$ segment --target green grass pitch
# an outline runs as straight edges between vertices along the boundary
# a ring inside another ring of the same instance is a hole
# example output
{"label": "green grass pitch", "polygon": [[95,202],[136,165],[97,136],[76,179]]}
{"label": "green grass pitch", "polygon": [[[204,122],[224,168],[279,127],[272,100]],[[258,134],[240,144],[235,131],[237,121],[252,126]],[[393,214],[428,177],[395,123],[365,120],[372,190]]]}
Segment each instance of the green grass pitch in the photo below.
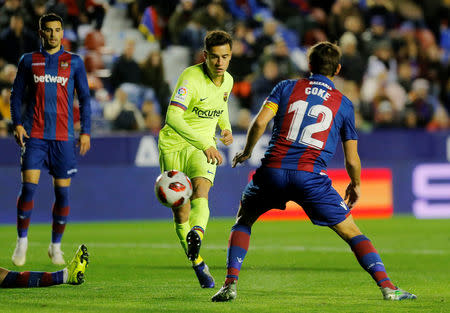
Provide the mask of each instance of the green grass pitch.
{"label": "green grass pitch", "polygon": [[[211,303],[210,298],[224,281],[226,249],[232,219],[211,219],[202,248],[202,254],[216,280],[217,287],[213,289],[201,289],[193,271],[182,252],[170,221],[147,221],[104,223],[72,223],[67,226],[62,246],[67,260],[71,258],[77,246],[82,243],[87,244],[90,254],[90,265],[86,273],[86,282],[80,286],[63,285],[46,288],[18,289],[0,289],[0,312],[261,312],[449,312],[450,278],[450,249],[449,240],[450,220],[417,220],[411,217],[397,217],[386,220],[357,220],[362,232],[370,238],[381,255],[391,279],[402,288],[416,294],[419,298],[414,301],[395,302],[383,301],[380,292],[368,274],[362,270],[347,245],[329,229],[315,226],[306,221],[272,222],[257,222],[253,228],[249,252],[243,266],[238,285],[238,297],[233,303]],[[15,270],[55,271],[61,268],[51,264],[46,252],[50,236],[50,225],[32,224],[30,228],[27,264],[20,268],[13,266],[10,259],[15,243],[15,227],[11,225],[0,226],[0,266]]]}

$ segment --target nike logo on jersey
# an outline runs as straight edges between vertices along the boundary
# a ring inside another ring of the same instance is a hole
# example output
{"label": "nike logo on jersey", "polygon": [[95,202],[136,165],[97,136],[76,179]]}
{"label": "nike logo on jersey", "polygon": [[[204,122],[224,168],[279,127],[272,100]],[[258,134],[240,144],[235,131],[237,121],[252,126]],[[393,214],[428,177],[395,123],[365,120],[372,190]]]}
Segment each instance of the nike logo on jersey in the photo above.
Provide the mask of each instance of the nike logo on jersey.
{"label": "nike logo on jersey", "polygon": [[207,99],[209,97],[204,97],[206,98],[200,98],[200,101],[203,101]]}
{"label": "nike logo on jersey", "polygon": [[69,78],[58,76],[54,76],[47,74],[40,76],[33,74],[34,82],[36,83],[40,82],[53,83],[58,83],[62,85],[63,86],[67,83],[68,79]]}
{"label": "nike logo on jersey", "polygon": [[343,202],[345,201],[341,201],[340,206],[342,207],[346,210],[348,210],[348,209],[345,203]]}
{"label": "nike logo on jersey", "polygon": [[215,174],[214,173],[208,170],[207,169],[207,173],[211,174]]}

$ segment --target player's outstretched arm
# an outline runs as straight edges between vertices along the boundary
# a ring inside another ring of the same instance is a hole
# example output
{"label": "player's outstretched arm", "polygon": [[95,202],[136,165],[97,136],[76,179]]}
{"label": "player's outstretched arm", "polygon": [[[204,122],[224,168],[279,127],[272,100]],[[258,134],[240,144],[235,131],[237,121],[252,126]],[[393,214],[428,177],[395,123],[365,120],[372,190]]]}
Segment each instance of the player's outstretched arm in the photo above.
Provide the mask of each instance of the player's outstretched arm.
{"label": "player's outstretched arm", "polygon": [[345,196],[344,200],[347,200],[347,206],[351,209],[360,197],[360,188],[361,178],[360,180],[361,172],[361,164],[359,156],[357,150],[357,140],[348,140],[343,143],[344,154],[345,158],[345,165],[346,169],[351,181],[346,190]]}
{"label": "player's outstretched arm", "polygon": [[250,158],[252,153],[253,149],[257,142],[264,132],[268,124],[276,114],[270,109],[264,106],[263,106],[257,116],[253,120],[248,131],[247,136],[246,143],[243,151],[237,153],[233,159],[232,163],[232,167],[234,167],[239,163],[241,163]]}
{"label": "player's outstretched arm", "polygon": [[[90,96],[90,92],[85,68],[83,60],[77,55],[76,60],[78,60],[77,65],[76,71],[74,77],[74,82],[79,102],[80,114],[81,130],[81,134],[89,135],[91,130],[91,119]],[[80,146],[83,147],[83,146],[80,139]],[[85,142],[88,140],[84,140]],[[86,153],[87,151],[83,152]]]}

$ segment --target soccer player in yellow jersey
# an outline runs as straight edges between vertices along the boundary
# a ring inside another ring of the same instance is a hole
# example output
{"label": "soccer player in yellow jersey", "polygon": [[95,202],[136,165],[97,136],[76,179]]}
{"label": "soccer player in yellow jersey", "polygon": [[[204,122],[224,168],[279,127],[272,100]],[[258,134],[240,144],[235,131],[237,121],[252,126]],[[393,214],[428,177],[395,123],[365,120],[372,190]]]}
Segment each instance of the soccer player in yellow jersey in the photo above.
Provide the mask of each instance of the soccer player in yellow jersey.
{"label": "soccer player in yellow jersey", "polygon": [[174,217],[175,229],[181,244],[193,266],[198,279],[202,288],[213,288],[215,284],[208,267],[199,254],[200,247],[209,217],[208,194],[210,189],[213,184],[217,165],[222,164],[222,156],[216,148],[215,132],[218,124],[221,130],[221,141],[226,145],[230,145],[233,141],[231,127],[229,119],[227,103],[233,84],[233,80],[230,74],[226,71],[231,59],[232,37],[224,31],[212,31],[205,36],[204,43],[204,52],[205,62],[186,68],[178,79],[177,84],[172,96],[166,117],[166,124],[160,132],[159,137],[159,159],[161,172],[168,170],[180,170],[192,179],[193,187],[193,193],[189,203],[179,208],[172,208]]}

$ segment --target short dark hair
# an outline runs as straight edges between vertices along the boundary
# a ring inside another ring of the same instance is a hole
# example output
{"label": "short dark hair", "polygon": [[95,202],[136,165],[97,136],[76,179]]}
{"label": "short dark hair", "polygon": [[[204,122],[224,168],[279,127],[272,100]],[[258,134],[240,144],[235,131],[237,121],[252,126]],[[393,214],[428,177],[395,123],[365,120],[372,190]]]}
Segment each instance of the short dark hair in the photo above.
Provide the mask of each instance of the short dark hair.
{"label": "short dark hair", "polygon": [[335,75],[337,69],[340,62],[341,54],[341,50],[337,45],[327,41],[323,41],[325,42],[320,42],[315,45],[311,47],[308,53],[308,60],[310,67],[312,73],[331,77]]}
{"label": "short dark hair", "polygon": [[63,19],[58,15],[54,13],[49,13],[41,16],[39,20],[39,29],[43,30],[47,22],[55,21],[59,21],[61,24],[62,28],[64,28]]}
{"label": "short dark hair", "polygon": [[219,30],[213,30],[215,31],[208,32],[204,39],[204,49],[209,52],[211,48],[215,46],[219,46],[227,44],[232,48],[232,37],[227,32]]}

